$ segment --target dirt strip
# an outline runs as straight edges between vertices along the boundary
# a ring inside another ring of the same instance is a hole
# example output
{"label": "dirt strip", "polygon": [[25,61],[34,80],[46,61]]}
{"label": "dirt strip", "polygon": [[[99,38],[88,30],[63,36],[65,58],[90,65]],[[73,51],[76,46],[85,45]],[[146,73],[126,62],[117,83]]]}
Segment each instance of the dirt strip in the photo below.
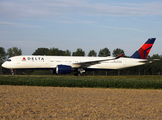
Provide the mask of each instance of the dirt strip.
{"label": "dirt strip", "polygon": [[89,120],[95,119],[99,120],[108,119],[112,120],[117,119],[154,119],[159,120],[157,119],[162,119],[162,90],[148,90],[126,89],[113,89],[91,88],[77,88],[43,87],[16,86],[0,86],[0,120],[15,119],[45,119],[64,120],[62,119],[73,120]]}

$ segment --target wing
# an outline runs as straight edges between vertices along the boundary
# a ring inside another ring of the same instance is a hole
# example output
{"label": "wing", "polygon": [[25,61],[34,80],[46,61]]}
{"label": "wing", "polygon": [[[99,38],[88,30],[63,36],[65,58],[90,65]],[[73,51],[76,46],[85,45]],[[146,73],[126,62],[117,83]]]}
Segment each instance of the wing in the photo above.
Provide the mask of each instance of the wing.
{"label": "wing", "polygon": [[111,59],[105,59],[93,61],[81,62],[77,63],[73,63],[74,65],[78,65],[83,68],[86,68],[92,65],[99,64],[104,61],[108,61],[117,59],[123,56],[123,54],[122,54],[117,57],[115,57]]}

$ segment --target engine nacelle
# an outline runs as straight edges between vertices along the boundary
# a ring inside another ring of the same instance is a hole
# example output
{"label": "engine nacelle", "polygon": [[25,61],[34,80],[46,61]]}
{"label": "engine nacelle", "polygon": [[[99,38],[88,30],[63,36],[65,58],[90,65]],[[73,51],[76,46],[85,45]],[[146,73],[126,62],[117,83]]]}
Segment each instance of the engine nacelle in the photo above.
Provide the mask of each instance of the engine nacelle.
{"label": "engine nacelle", "polygon": [[65,65],[57,65],[56,68],[56,73],[59,74],[66,74],[71,73],[71,66]]}

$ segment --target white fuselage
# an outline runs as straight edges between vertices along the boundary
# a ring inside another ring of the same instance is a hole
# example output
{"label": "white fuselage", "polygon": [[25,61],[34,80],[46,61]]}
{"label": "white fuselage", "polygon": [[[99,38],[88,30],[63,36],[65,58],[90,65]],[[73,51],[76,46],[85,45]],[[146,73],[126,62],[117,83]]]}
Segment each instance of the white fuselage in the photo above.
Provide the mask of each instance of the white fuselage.
{"label": "white fuselage", "polygon": [[[70,68],[78,68],[81,66],[78,64],[74,64],[76,63],[80,63],[85,62],[102,60],[107,59],[112,59],[115,57],[82,57],[64,56],[17,56],[13,57],[9,58],[10,59],[2,64],[2,65],[4,68],[13,69],[35,69],[40,68],[51,69],[56,68],[57,65],[67,65],[72,67]],[[113,60],[102,61],[102,62],[92,65],[91,65],[86,68],[91,69],[119,69],[136,66],[146,64],[143,62],[138,62],[141,61],[146,61],[143,59],[125,58],[121,57],[121,58]]]}

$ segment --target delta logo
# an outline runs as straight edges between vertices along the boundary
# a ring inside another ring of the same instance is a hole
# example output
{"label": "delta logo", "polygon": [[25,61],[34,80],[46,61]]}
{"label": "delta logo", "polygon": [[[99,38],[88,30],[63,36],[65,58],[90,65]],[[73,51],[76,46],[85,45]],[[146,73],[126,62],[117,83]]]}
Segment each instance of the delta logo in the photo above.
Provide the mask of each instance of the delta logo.
{"label": "delta logo", "polygon": [[26,61],[26,58],[24,57],[23,56],[22,61]]}
{"label": "delta logo", "polygon": [[39,61],[37,60],[41,61],[44,61],[44,58],[42,57],[26,57],[28,58],[23,57],[22,60],[23,61],[30,60],[35,61]]}

